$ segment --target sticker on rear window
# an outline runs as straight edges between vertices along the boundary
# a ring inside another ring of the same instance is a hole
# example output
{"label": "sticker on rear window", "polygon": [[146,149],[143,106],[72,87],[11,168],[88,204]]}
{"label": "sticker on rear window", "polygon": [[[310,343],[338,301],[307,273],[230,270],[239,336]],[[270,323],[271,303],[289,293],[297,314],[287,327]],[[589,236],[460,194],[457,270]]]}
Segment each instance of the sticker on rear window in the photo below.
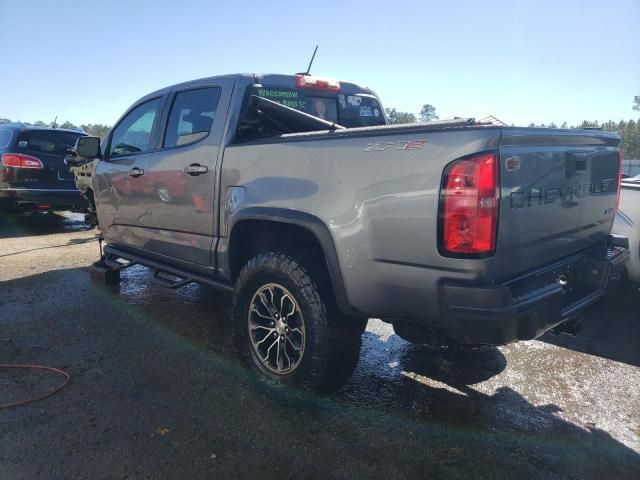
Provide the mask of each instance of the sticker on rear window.
{"label": "sticker on rear window", "polygon": [[373,115],[371,107],[363,105],[363,106],[360,107],[360,116],[363,117],[372,117]]}
{"label": "sticker on rear window", "polygon": [[18,148],[26,148],[28,145],[28,141],[22,140],[18,142]]}
{"label": "sticker on rear window", "polygon": [[279,90],[260,88],[258,90],[258,96],[274,101],[288,107],[300,110],[307,110],[307,104],[306,100],[300,99],[299,91],[293,90],[285,90],[277,89]]}
{"label": "sticker on rear window", "polygon": [[349,95],[347,99],[348,103],[354,106],[360,106],[361,102],[362,102],[362,98],[357,96],[353,96]]}
{"label": "sticker on rear window", "polygon": [[299,98],[299,92],[295,90],[279,90],[259,88],[258,91],[258,95],[262,97],[268,98],[272,98],[283,99],[281,98],[290,99],[295,99]]}

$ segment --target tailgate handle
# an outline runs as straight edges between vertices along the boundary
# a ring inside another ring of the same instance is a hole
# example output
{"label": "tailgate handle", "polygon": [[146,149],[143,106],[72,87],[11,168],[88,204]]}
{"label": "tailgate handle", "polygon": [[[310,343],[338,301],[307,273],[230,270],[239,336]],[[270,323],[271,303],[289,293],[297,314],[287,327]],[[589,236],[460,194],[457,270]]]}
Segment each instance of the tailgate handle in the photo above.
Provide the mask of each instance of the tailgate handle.
{"label": "tailgate handle", "polygon": [[566,174],[567,178],[569,178],[577,172],[585,172],[587,169],[587,152],[583,151],[567,151],[566,154],[566,160],[565,164]]}

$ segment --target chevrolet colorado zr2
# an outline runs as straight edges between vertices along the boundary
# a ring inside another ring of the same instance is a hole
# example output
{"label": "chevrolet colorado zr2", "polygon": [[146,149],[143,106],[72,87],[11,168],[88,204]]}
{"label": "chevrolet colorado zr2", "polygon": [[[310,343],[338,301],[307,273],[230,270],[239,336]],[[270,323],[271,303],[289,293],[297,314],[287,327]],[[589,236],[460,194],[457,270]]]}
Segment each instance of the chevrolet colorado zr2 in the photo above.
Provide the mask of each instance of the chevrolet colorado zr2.
{"label": "chevrolet colorado zr2", "polygon": [[620,172],[619,136],[603,131],[507,127],[467,119],[388,126],[381,102],[372,90],[354,84],[306,75],[237,74],[196,80],[161,89],[138,100],[123,115],[101,145],[98,138],[80,137],[75,149],[76,160],[97,161],[91,187],[100,228],[106,244],[99,267],[108,279],[119,280],[119,270],[135,263],[152,268],[154,280],[172,288],[199,281],[234,293],[233,336],[240,357],[274,384],[291,384],[316,392],[331,392],[347,381],[356,365],[368,317],[392,323],[397,335],[411,342],[443,346],[482,346],[531,339],[576,316],[600,299],[621,273],[628,255],[626,238],[610,234],[619,196]]}

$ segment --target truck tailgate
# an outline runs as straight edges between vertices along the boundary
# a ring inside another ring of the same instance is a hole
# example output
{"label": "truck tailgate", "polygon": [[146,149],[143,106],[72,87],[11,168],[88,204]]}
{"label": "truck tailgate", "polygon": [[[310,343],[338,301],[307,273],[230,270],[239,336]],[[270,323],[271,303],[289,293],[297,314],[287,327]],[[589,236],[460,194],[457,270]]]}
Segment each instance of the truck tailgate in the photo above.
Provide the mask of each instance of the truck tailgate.
{"label": "truck tailgate", "polygon": [[618,136],[601,131],[532,129],[507,128],[503,132],[499,148],[500,164],[501,202],[493,277],[503,279],[544,265],[604,242],[610,232],[615,212],[619,170]]}

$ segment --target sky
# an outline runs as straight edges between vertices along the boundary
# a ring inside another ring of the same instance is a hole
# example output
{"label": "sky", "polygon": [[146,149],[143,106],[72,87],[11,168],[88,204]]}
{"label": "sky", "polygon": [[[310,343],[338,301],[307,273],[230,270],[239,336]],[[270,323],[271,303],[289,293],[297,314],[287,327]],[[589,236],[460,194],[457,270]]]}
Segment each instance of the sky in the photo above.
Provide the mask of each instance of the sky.
{"label": "sky", "polygon": [[384,106],[417,113],[424,103],[434,104],[441,118],[493,115],[510,124],[579,123],[583,120],[637,119],[640,114],[632,110],[633,95],[640,95],[640,0],[536,0],[358,1],[340,0],[293,1],[107,0],[0,0],[0,118],[32,122],[53,120],[112,125],[133,101],[158,88],[197,78],[237,72],[292,73],[305,70],[315,44],[320,46],[311,73],[366,85],[377,92]]}

